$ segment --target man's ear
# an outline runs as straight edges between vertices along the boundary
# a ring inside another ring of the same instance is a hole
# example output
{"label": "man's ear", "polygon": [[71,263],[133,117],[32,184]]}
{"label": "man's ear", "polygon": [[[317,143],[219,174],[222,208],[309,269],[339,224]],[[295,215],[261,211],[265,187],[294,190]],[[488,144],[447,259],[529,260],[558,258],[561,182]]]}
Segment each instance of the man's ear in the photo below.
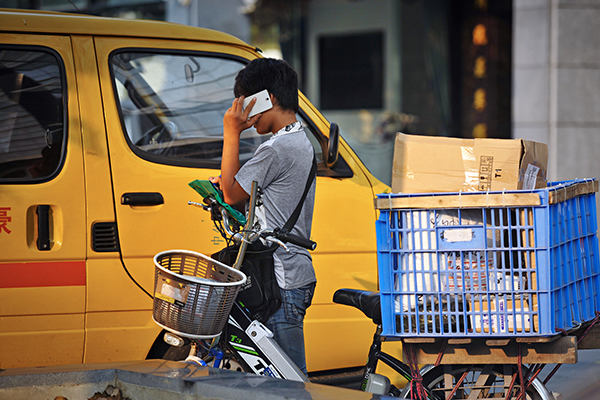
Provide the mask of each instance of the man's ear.
{"label": "man's ear", "polygon": [[279,104],[276,97],[271,93],[269,93],[271,101],[274,107],[276,106],[279,107]]}

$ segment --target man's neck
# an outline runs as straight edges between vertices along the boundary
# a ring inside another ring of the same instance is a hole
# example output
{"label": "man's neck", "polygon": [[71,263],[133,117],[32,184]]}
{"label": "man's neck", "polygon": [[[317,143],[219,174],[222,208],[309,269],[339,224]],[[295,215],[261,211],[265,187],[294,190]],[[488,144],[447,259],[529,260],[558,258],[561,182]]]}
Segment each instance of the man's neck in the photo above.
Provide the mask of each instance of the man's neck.
{"label": "man's neck", "polygon": [[272,127],[272,133],[276,133],[280,130],[289,125],[297,121],[297,119],[295,113],[291,112],[285,112],[287,113],[282,113],[278,115],[278,119],[277,117],[273,122]]}

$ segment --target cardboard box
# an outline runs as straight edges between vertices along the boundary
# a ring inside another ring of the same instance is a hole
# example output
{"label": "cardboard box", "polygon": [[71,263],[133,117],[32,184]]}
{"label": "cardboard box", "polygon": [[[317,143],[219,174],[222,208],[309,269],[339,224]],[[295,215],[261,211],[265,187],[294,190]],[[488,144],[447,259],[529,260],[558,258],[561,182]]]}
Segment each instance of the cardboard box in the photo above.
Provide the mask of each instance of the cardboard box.
{"label": "cardboard box", "polygon": [[546,180],[548,149],[546,144],[520,139],[467,139],[413,135],[398,133],[395,142],[392,176],[392,192],[413,193],[474,191],[497,191],[541,188],[546,187]]}
{"label": "cardboard box", "polygon": [[[535,332],[539,332],[537,316],[530,309],[529,302],[520,296],[516,296],[515,301],[515,306],[513,309],[513,303],[512,296],[508,294],[489,295],[489,300],[487,295],[474,296],[470,299],[468,312],[472,329],[478,333],[484,332],[489,334],[490,330],[494,333],[514,333],[516,328],[516,332]],[[531,320],[533,315],[533,324]]]}

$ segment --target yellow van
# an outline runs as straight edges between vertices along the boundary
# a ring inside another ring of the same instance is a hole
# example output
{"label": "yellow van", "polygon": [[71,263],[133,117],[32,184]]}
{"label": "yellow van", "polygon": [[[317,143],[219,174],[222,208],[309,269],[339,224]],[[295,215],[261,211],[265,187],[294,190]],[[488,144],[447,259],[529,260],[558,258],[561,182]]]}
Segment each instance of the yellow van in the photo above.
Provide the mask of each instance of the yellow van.
{"label": "yellow van", "polygon": [[[235,75],[250,60],[261,56],[257,49],[233,37],[219,32],[168,23],[17,10],[0,10],[0,368],[134,360],[164,356],[160,329],[151,319],[155,253],[171,249],[187,249],[211,254],[226,246],[206,212],[186,205],[188,200],[200,200],[187,182],[218,174],[222,145],[222,118],[233,99],[232,87]],[[341,287],[377,290],[374,195],[387,187],[372,176],[346,143],[330,132],[330,124],[308,100],[300,93],[301,117],[310,132],[319,162],[313,232],[318,248],[313,254],[319,284],[306,320],[307,359],[309,370],[318,371],[363,365],[374,327],[358,310],[332,304],[332,292]],[[242,135],[241,158],[248,159],[263,139],[250,130]]]}

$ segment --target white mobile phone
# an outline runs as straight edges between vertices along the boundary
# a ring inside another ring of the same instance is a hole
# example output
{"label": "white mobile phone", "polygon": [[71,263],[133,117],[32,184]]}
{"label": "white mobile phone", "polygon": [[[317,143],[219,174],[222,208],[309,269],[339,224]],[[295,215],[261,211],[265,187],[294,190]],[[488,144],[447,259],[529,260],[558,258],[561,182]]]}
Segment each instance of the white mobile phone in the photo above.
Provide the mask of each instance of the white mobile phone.
{"label": "white mobile phone", "polygon": [[252,109],[248,117],[251,117],[257,114],[261,113],[270,109],[273,107],[270,97],[269,93],[266,89],[253,95],[249,96],[244,99],[243,107],[244,111],[248,105],[253,98],[256,98],[257,100]]}

